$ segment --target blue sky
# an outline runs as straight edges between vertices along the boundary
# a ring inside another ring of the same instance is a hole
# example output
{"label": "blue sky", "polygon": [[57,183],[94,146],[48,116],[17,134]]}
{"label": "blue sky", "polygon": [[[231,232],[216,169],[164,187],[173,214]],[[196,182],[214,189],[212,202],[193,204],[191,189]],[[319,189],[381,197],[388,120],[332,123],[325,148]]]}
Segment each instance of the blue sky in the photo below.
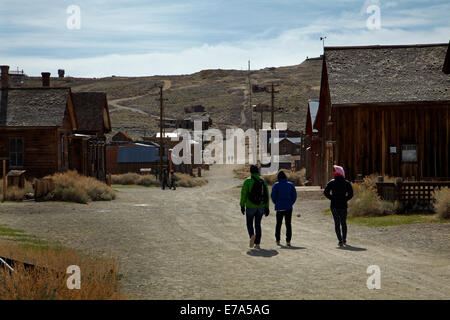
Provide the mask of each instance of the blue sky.
{"label": "blue sky", "polygon": [[[66,75],[88,77],[119,75],[135,76],[173,74],[185,74],[213,68],[232,69],[246,69],[248,60],[252,60],[252,69],[299,64],[308,56],[319,56],[322,52],[322,44],[319,39],[323,34],[327,36],[326,45],[356,45],[425,43],[448,42],[450,38],[450,2],[446,0],[429,1],[407,0],[340,0],[304,0],[242,1],[228,0],[191,1],[97,0],[41,0],[37,1],[21,0],[0,0],[0,64],[10,65],[12,69],[19,68],[31,75],[39,75],[41,71],[50,71],[55,76],[58,68],[66,69]],[[67,27],[67,9],[71,4],[80,7],[81,28],[72,30]],[[373,12],[367,13],[366,8],[374,5],[380,8],[380,29],[368,29],[366,22]]]}

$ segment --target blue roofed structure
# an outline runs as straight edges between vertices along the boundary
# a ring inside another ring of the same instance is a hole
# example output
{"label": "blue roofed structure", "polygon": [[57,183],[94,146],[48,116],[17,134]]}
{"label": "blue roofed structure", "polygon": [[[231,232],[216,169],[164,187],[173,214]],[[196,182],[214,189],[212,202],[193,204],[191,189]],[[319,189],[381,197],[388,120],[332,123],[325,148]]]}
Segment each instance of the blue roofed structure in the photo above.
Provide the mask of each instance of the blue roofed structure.
{"label": "blue roofed structure", "polygon": [[[137,144],[133,146],[119,146],[118,151],[118,163],[147,163],[158,162],[160,159],[159,152],[159,148],[152,145]],[[167,159],[167,149],[166,147],[163,159],[165,162]]]}

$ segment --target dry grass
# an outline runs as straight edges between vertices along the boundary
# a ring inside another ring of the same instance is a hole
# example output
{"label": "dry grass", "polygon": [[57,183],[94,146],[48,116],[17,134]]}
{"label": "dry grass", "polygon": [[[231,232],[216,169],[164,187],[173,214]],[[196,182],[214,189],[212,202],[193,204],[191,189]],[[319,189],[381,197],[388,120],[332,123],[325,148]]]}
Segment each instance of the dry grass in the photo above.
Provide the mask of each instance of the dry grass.
{"label": "dry grass", "polygon": [[[292,182],[295,186],[302,186],[305,184],[306,180],[306,169],[301,169],[300,171],[296,171],[282,170],[280,171],[284,171],[288,179],[288,181]],[[278,173],[274,173],[276,174],[268,175],[263,175],[262,177],[266,180],[269,185],[273,185],[274,184],[278,181],[277,178]]]}
{"label": "dry grass", "polygon": [[69,171],[64,173],[57,173],[51,176],[47,176],[46,178],[51,178],[55,184],[55,190],[50,193],[46,196],[46,200],[65,201],[69,202],[86,203],[93,201],[110,201],[116,199],[116,194],[114,190],[104,183],[94,178],[80,175],[75,171]]}
{"label": "dry grass", "polygon": [[[31,181],[26,180],[25,183],[25,187],[24,189],[20,189],[16,187],[9,187],[7,188],[6,199],[4,200],[11,201],[21,201],[25,198],[25,194],[34,192]],[[1,178],[0,181],[0,200],[3,200],[3,182]]]}
{"label": "dry grass", "polygon": [[376,188],[371,185],[371,178],[364,180],[361,184],[355,183],[352,184],[354,193],[354,197],[349,201],[349,207],[348,212],[350,217],[378,216],[383,216],[393,214],[399,211],[399,206],[397,202],[393,203],[388,201],[384,201],[379,197],[377,193]]}
{"label": "dry grass", "polygon": [[249,177],[250,175],[250,166],[249,164],[245,164],[237,169],[234,169],[233,172],[235,176],[237,179],[241,179],[243,180]]}
{"label": "dry grass", "polygon": [[434,205],[434,209],[438,216],[442,219],[450,219],[450,189],[447,187],[443,188],[439,189],[441,190],[435,190],[433,195],[435,200]]}
{"label": "dry grass", "polygon": [[177,173],[175,175],[175,183],[177,187],[187,187],[187,188],[203,186],[203,185],[207,184],[207,180],[203,178],[199,177],[195,178],[187,174]]}
{"label": "dry grass", "polygon": [[111,183],[113,184],[126,185],[137,185],[139,180],[141,176],[139,174],[130,172],[130,173],[114,175],[111,176]]}
{"label": "dry grass", "polygon": [[[141,175],[134,173],[126,173],[128,174],[112,175],[112,184],[123,185],[133,185],[150,186],[154,186],[161,187],[161,182],[152,175]],[[187,174],[175,173],[175,183],[177,187],[184,187],[188,188],[201,186],[206,184],[208,182],[203,178],[194,178]]]}
{"label": "dry grass", "polygon": [[[0,268],[0,300],[73,300],[110,299],[115,300],[128,298],[121,291],[118,259],[111,255],[101,258],[92,258],[74,249],[62,248],[53,248],[25,247],[9,241],[2,241],[0,245],[0,255],[20,261],[30,263],[40,267],[29,269],[24,269],[23,265],[17,265],[14,272],[10,272],[5,268]],[[67,280],[70,275],[66,274],[67,266],[76,265],[80,267],[81,273],[81,288],[71,290],[67,289]]]}

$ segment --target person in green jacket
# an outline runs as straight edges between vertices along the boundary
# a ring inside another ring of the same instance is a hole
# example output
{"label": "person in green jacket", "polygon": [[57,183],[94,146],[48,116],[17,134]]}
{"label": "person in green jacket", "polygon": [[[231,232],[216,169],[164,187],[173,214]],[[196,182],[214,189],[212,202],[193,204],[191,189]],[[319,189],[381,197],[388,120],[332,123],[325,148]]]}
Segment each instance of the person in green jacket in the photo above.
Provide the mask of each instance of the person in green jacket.
{"label": "person in green jacket", "polygon": [[251,165],[250,170],[251,176],[244,181],[241,192],[240,204],[241,208],[241,213],[246,216],[246,220],[247,228],[250,239],[250,248],[260,249],[260,245],[262,233],[261,228],[261,222],[263,215],[268,216],[270,212],[269,208],[270,200],[268,188],[266,181],[259,176],[259,168],[255,165]]}

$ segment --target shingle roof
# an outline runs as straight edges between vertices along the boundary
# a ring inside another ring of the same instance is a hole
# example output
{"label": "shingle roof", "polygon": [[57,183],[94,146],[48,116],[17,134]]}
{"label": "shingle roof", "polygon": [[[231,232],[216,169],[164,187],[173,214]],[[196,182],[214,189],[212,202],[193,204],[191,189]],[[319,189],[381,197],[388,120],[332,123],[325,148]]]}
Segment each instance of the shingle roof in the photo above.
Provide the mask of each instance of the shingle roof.
{"label": "shingle roof", "polygon": [[449,44],[430,45],[388,46],[353,47],[325,47],[325,53],[331,99],[331,104],[391,102],[416,101],[450,101],[450,76],[442,71]]}
{"label": "shingle roof", "polygon": [[103,116],[104,112],[104,108],[106,103],[106,93],[102,92],[79,92],[75,93],[72,93],[72,99],[74,106],[76,116],[78,125],[78,131],[104,131],[104,120]]}
{"label": "shingle roof", "polygon": [[61,126],[63,123],[66,107],[67,100],[70,90],[69,88],[55,88],[10,88],[6,90],[0,90],[0,127],[9,126],[16,126],[20,127],[33,126]]}

